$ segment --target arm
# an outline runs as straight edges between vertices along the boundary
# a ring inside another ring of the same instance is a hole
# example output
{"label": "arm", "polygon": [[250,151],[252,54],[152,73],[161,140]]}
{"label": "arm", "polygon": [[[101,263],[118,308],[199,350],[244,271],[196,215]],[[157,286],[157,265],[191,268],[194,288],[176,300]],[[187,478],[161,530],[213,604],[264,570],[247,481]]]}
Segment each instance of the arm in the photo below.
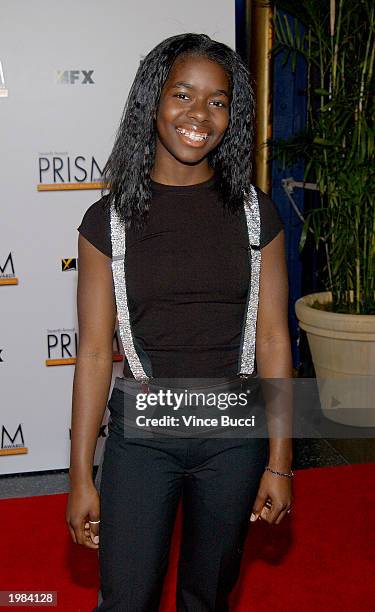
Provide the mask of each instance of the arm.
{"label": "arm", "polygon": [[[256,342],[256,357],[258,373],[262,379],[278,378],[277,388],[283,390],[277,394],[273,393],[265,380],[264,391],[269,438],[269,465],[274,469],[281,472],[290,472],[292,460],[292,389],[291,381],[292,375],[292,361],[288,323],[288,278],[285,251],[285,233],[282,229],[274,239],[262,248],[262,252]],[[265,472],[262,478],[260,493],[254,506],[254,513],[257,518],[259,514],[269,522],[279,523],[291,503],[291,482],[287,478],[275,476],[269,472]],[[272,510],[262,508],[268,496],[272,501]]]}
{"label": "arm", "polygon": [[[97,494],[92,476],[93,461],[99,430],[106,406],[111,382],[112,368],[112,349],[113,337],[116,321],[116,307],[113,289],[111,259],[96,248],[80,234],[78,242],[79,266],[78,274],[77,305],[79,329],[79,345],[73,384],[70,469],[71,493],[67,514],[67,519],[73,540],[81,544],[90,545],[84,532],[84,524],[87,517],[97,521],[99,512]],[[99,531],[95,528],[94,535]]]}

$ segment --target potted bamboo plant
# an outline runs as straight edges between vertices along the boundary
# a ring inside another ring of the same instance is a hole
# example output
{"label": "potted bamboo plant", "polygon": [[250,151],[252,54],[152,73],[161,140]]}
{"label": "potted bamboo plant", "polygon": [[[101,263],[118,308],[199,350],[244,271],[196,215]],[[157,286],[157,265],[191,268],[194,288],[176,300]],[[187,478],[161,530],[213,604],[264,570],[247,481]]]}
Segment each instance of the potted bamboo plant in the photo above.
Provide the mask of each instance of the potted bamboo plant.
{"label": "potted bamboo plant", "polygon": [[[316,249],[323,249],[325,261],[321,274],[326,291],[301,297],[294,305],[301,329],[306,331],[317,378],[322,411],[331,420],[349,425],[375,426],[375,259],[374,148],[374,76],[375,34],[374,3],[368,0],[305,0],[301,3],[275,1],[275,37],[274,54],[282,53],[295,70],[297,56],[304,58],[307,72],[307,123],[303,133],[296,134],[287,141],[273,143],[276,158],[283,160],[284,166],[302,160],[305,166],[305,181],[315,182],[319,196],[319,205],[306,212],[301,236],[300,249],[304,246],[307,236],[312,236]],[[289,19],[281,10],[291,14]]]}

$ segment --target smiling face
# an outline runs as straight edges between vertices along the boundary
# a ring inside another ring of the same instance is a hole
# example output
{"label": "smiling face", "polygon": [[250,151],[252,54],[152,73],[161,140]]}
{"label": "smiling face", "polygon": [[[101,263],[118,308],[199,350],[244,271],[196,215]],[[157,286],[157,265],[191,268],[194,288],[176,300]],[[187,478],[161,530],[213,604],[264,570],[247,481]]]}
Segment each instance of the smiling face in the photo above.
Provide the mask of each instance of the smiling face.
{"label": "smiling face", "polygon": [[162,90],[156,117],[157,139],[155,166],[164,175],[172,173],[181,175],[190,170],[192,166],[200,166],[201,171],[209,173],[207,156],[222,140],[229,123],[230,93],[229,79],[223,67],[205,57],[197,56],[187,56],[177,59]]}

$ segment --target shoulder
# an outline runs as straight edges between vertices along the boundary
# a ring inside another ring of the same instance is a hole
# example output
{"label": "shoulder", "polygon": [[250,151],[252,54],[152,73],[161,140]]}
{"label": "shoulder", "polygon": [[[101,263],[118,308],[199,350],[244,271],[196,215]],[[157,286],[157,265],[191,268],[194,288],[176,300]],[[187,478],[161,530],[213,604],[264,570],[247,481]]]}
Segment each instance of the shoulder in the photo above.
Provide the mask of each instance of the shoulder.
{"label": "shoulder", "polygon": [[82,219],[81,226],[83,222],[87,223],[96,222],[94,221],[102,222],[108,220],[110,215],[108,204],[108,196],[106,195],[101,198],[89,206],[90,207],[86,210]]}
{"label": "shoulder", "polygon": [[262,248],[278,235],[280,231],[284,229],[284,222],[276,204],[269,196],[256,186],[254,186],[257,195],[259,208],[261,229],[260,246]]}
{"label": "shoulder", "polygon": [[84,214],[81,222],[77,229],[87,240],[102,252],[110,258],[112,254],[110,228],[110,211],[109,207],[108,196],[106,195],[95,202],[88,208]]}

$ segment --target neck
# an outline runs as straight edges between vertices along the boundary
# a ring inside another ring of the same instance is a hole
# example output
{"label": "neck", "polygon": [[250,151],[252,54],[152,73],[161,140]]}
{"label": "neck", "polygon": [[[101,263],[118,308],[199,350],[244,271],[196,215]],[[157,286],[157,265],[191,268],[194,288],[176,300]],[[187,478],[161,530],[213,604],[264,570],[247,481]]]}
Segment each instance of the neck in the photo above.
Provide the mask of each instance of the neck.
{"label": "neck", "polygon": [[161,160],[159,156],[156,153],[154,165],[150,174],[152,180],[161,184],[185,186],[197,184],[207,181],[214,175],[214,171],[209,165],[207,160],[205,159],[200,163],[195,165],[183,164],[174,159],[166,159],[165,157]]}

